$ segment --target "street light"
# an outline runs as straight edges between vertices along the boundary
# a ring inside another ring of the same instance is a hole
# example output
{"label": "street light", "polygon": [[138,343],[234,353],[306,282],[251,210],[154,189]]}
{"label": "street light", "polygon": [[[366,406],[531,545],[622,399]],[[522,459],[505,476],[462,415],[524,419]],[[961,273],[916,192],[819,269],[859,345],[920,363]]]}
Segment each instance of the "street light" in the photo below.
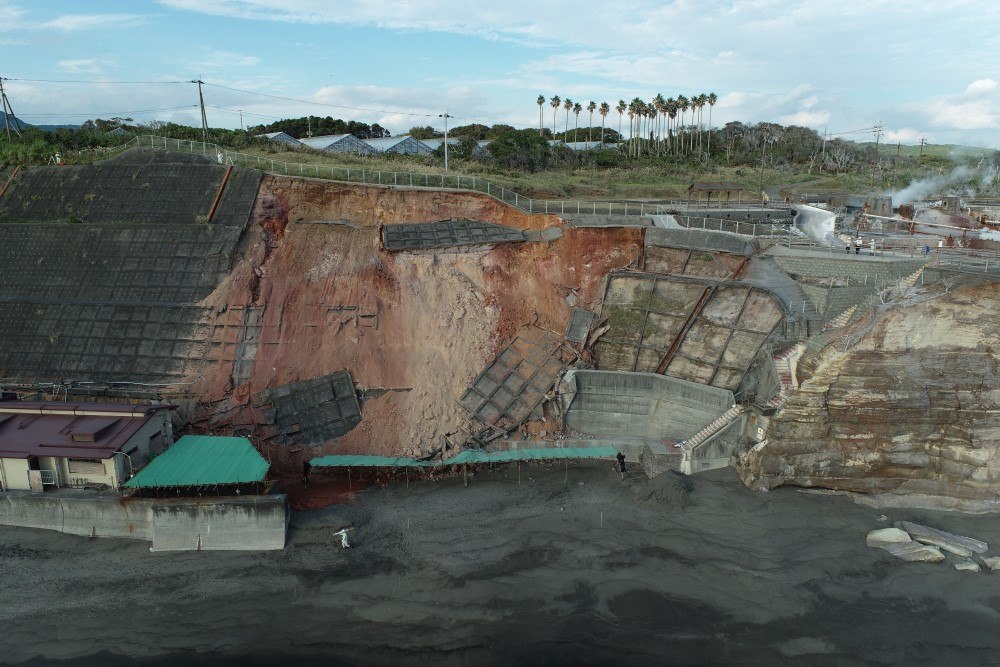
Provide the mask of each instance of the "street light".
{"label": "street light", "polygon": [[445,168],[446,174],[448,171],[448,119],[453,117],[446,112],[443,114],[439,114],[438,117],[443,118],[445,130],[444,135],[444,148]]}

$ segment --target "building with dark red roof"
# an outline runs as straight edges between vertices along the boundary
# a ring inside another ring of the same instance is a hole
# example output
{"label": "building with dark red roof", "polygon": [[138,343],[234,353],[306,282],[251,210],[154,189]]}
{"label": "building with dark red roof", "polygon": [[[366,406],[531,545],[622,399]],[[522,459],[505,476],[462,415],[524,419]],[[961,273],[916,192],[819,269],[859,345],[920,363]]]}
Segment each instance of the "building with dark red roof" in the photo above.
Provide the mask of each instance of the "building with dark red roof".
{"label": "building with dark red roof", "polygon": [[0,405],[0,490],[29,490],[42,491],[45,487],[90,486],[117,488],[148,461],[151,455],[160,452],[173,441],[171,414],[174,406],[145,404],[61,403],[2,401]]}

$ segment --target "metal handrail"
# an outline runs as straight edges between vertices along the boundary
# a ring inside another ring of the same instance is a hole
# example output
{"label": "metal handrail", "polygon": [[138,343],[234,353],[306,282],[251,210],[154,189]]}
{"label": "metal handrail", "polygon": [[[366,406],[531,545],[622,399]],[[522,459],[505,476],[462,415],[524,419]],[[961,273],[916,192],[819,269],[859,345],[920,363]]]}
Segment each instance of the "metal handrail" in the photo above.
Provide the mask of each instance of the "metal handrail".
{"label": "metal handrail", "polygon": [[[622,201],[544,200],[531,198],[477,176],[400,171],[388,171],[298,163],[271,159],[230,150],[215,144],[150,135],[138,135],[123,146],[147,147],[189,153],[198,153],[213,157],[221,164],[250,167],[270,172],[291,176],[322,178],[344,182],[397,187],[428,187],[438,189],[479,192],[527,213],[630,216],[641,217],[676,214],[702,221],[700,228],[734,232],[747,236],[773,236],[777,223],[756,223],[686,215],[679,207],[691,207],[692,202],[672,201],[665,203],[653,203]],[[770,210],[787,208],[779,204],[765,206],[748,202],[740,211]],[[697,224],[678,222],[684,226],[699,228]]]}

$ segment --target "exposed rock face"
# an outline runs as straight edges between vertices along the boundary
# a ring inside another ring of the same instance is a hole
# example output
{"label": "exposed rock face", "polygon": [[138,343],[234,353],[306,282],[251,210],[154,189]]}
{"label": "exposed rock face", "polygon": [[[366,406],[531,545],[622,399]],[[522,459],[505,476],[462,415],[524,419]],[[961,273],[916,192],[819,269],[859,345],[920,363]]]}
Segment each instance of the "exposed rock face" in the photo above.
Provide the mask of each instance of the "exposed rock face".
{"label": "exposed rock face", "polygon": [[982,511],[1000,508],[1000,384],[1000,284],[993,282],[963,288],[917,305],[891,309],[846,352],[841,344],[847,331],[837,332],[820,351],[806,356],[799,365],[801,388],[771,421],[768,445],[749,453],[741,465],[741,476],[750,487],[764,490],[786,484],[878,494],[882,506],[905,505]]}
{"label": "exposed rock face", "polygon": [[953,564],[955,569],[961,571],[965,571],[980,572],[981,569],[978,563],[969,558],[961,558]]}

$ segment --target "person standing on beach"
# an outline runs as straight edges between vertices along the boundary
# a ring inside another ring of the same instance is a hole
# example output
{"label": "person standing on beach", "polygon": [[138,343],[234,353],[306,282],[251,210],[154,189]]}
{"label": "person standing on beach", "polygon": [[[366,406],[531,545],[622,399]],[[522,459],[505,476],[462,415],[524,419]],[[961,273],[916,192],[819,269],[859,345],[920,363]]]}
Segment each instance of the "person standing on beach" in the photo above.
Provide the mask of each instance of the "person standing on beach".
{"label": "person standing on beach", "polygon": [[620,472],[622,481],[624,482],[626,473],[625,456],[620,452],[618,452],[616,458],[619,471]]}
{"label": "person standing on beach", "polygon": [[309,483],[309,478],[311,471],[311,463],[307,460],[303,462],[303,470],[302,481],[304,488],[308,489]]}

